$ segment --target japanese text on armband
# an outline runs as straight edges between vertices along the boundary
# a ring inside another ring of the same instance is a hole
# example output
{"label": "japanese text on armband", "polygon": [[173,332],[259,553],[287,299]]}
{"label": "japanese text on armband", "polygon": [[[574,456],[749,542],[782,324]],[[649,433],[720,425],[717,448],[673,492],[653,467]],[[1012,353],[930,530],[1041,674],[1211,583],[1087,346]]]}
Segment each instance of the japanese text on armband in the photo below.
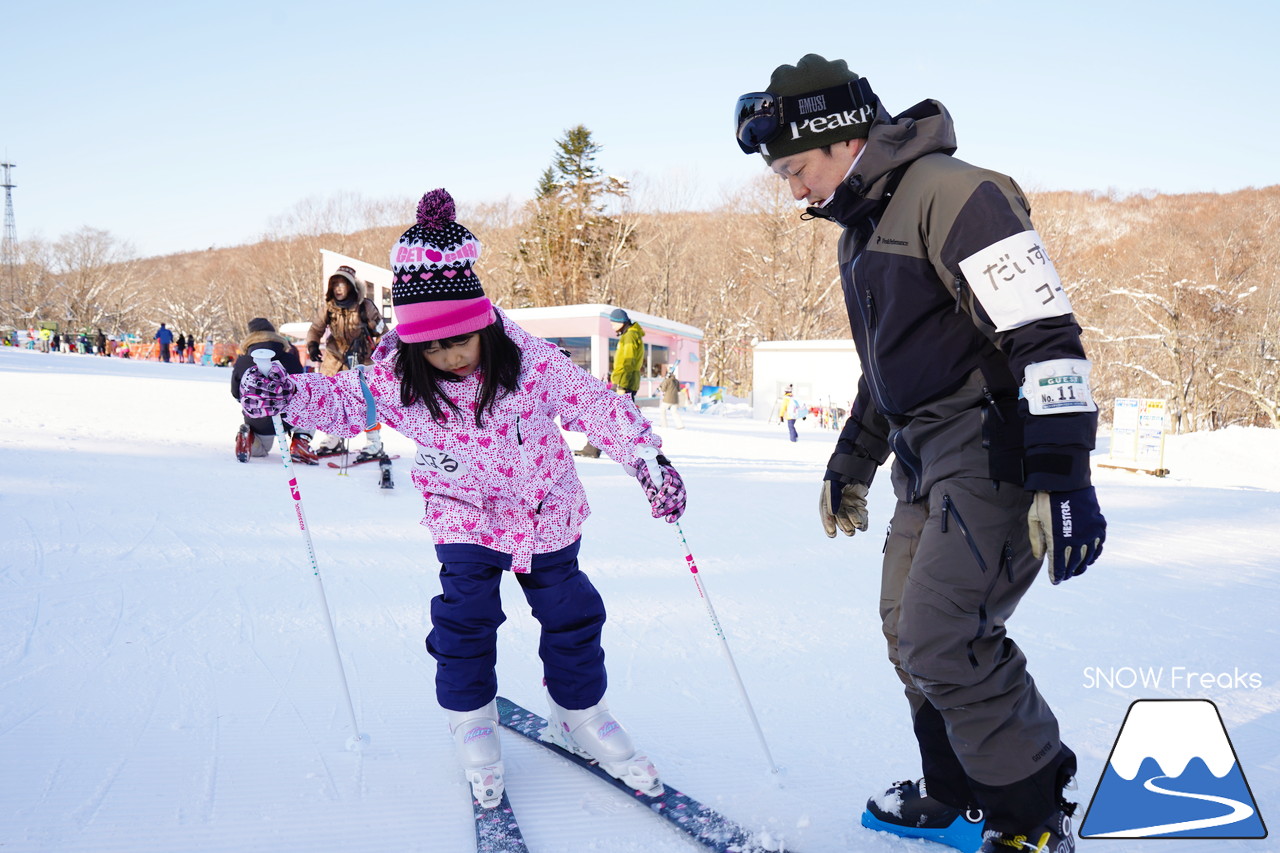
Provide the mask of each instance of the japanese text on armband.
{"label": "japanese text on armband", "polygon": [[1033,229],[1003,239],[962,260],[959,265],[966,281],[994,323],[997,333],[1018,328],[1036,320],[1071,313],[1071,305],[1054,266],[1045,249],[1037,232]]}
{"label": "japanese text on armband", "polygon": [[466,460],[438,448],[419,445],[414,461],[414,467],[424,472],[434,473],[450,480],[458,479],[466,475],[468,468]]}
{"label": "japanese text on armband", "polygon": [[1093,398],[1089,382],[1091,363],[1085,359],[1055,359],[1031,364],[1026,367],[1021,394],[1027,401],[1030,415],[1042,415],[1073,412],[1097,412],[1097,407]]}

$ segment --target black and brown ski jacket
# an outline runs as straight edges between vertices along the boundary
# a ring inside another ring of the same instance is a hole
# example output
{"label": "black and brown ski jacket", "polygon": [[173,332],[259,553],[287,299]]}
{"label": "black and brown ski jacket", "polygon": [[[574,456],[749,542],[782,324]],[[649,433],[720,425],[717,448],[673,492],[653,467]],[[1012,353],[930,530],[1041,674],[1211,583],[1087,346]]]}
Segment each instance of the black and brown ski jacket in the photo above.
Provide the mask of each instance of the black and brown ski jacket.
{"label": "black and brown ski jacket", "polygon": [[[938,480],[954,476],[988,477],[1034,490],[1072,490],[1090,484],[1088,455],[1094,445],[1096,410],[1032,416],[1018,394],[1027,365],[1058,359],[1085,359],[1078,327],[1062,290],[1045,298],[1046,309],[1016,309],[1001,301],[1009,291],[1004,278],[1035,264],[1051,264],[1033,229],[1028,201],[1012,178],[954,159],[955,139],[951,118],[941,104],[930,99],[891,119],[882,112],[851,172],[825,207],[808,209],[811,215],[831,219],[845,228],[839,244],[839,261],[846,305],[862,369],[856,401],[828,466],[834,477],[870,482],[876,468],[894,451],[894,488],[899,500],[916,501]],[[1018,251],[1004,251],[1018,236]]]}

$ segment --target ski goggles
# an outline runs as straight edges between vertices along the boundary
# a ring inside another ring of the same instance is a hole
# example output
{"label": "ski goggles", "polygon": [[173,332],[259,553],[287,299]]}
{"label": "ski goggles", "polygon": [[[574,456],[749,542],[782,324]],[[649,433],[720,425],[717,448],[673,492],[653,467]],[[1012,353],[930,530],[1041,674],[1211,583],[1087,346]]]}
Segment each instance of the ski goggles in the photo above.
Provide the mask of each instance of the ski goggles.
{"label": "ski goggles", "polygon": [[739,97],[735,110],[736,136],[740,148],[747,154],[759,153],[760,148],[776,138],[788,122],[800,122],[813,115],[858,110],[875,103],[875,97],[865,77],[838,86],[794,96],[782,96],[766,92],[747,93]]}

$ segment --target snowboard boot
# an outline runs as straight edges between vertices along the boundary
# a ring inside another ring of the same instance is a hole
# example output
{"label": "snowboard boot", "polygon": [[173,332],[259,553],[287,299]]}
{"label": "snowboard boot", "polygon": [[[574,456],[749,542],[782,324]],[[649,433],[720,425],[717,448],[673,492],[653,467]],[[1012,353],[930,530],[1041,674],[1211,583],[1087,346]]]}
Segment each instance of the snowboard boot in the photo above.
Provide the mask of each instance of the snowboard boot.
{"label": "snowboard boot", "polygon": [[310,434],[298,432],[293,435],[290,447],[291,460],[296,463],[311,465],[319,465],[319,456],[310,449]]}
{"label": "snowboard boot", "polygon": [[571,710],[563,708],[548,695],[550,709],[549,724],[544,732],[544,739],[567,750],[594,761],[610,775],[648,797],[662,794],[663,786],[652,762],[644,755],[637,752],[630,736],[610,712],[603,698],[597,704],[585,709]]}
{"label": "snowboard boot", "polygon": [[242,424],[239,428],[235,440],[235,453],[237,460],[243,463],[248,463],[252,440],[250,430],[248,424]]}
{"label": "snowboard boot", "polygon": [[1015,850],[1024,853],[1074,853],[1075,847],[1071,818],[1077,807],[1076,803],[1059,802],[1059,808],[1041,824],[1025,834],[985,831],[979,853],[1010,853]]}
{"label": "snowboard boot", "polygon": [[472,789],[473,797],[485,808],[492,808],[500,803],[504,790],[503,767],[498,729],[496,700],[480,708],[469,712],[447,711],[449,727],[454,740],[457,755]]}
{"label": "snowboard boot", "polygon": [[928,796],[925,783],[922,778],[919,782],[909,781],[898,782],[880,796],[870,798],[861,819],[862,826],[908,838],[919,838],[950,846],[971,853],[983,843],[984,816],[980,809],[963,810],[949,806]]}

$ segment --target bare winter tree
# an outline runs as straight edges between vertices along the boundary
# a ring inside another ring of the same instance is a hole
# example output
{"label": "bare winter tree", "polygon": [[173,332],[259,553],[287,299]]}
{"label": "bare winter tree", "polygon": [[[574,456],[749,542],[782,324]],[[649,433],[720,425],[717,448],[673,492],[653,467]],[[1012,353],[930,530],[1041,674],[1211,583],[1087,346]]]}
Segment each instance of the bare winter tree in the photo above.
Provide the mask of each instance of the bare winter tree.
{"label": "bare winter tree", "polygon": [[0,271],[6,278],[3,303],[0,303],[0,315],[17,328],[31,327],[40,322],[52,319],[50,312],[52,305],[49,296],[53,286],[51,246],[42,239],[29,239],[17,242],[13,264]]}
{"label": "bare winter tree", "polygon": [[760,175],[731,205],[732,209],[745,212],[750,226],[736,246],[739,253],[739,278],[751,283],[760,296],[760,312],[755,318],[755,333],[765,340],[798,340],[849,336],[847,319],[843,304],[836,252],[840,227],[824,220],[805,221],[786,184],[772,175]]}
{"label": "bare winter tree", "polygon": [[150,310],[148,294],[132,247],[104,230],[85,227],[60,238],[50,246],[48,257],[51,285],[47,294],[48,318],[64,324],[67,331],[103,328],[130,328]]}

